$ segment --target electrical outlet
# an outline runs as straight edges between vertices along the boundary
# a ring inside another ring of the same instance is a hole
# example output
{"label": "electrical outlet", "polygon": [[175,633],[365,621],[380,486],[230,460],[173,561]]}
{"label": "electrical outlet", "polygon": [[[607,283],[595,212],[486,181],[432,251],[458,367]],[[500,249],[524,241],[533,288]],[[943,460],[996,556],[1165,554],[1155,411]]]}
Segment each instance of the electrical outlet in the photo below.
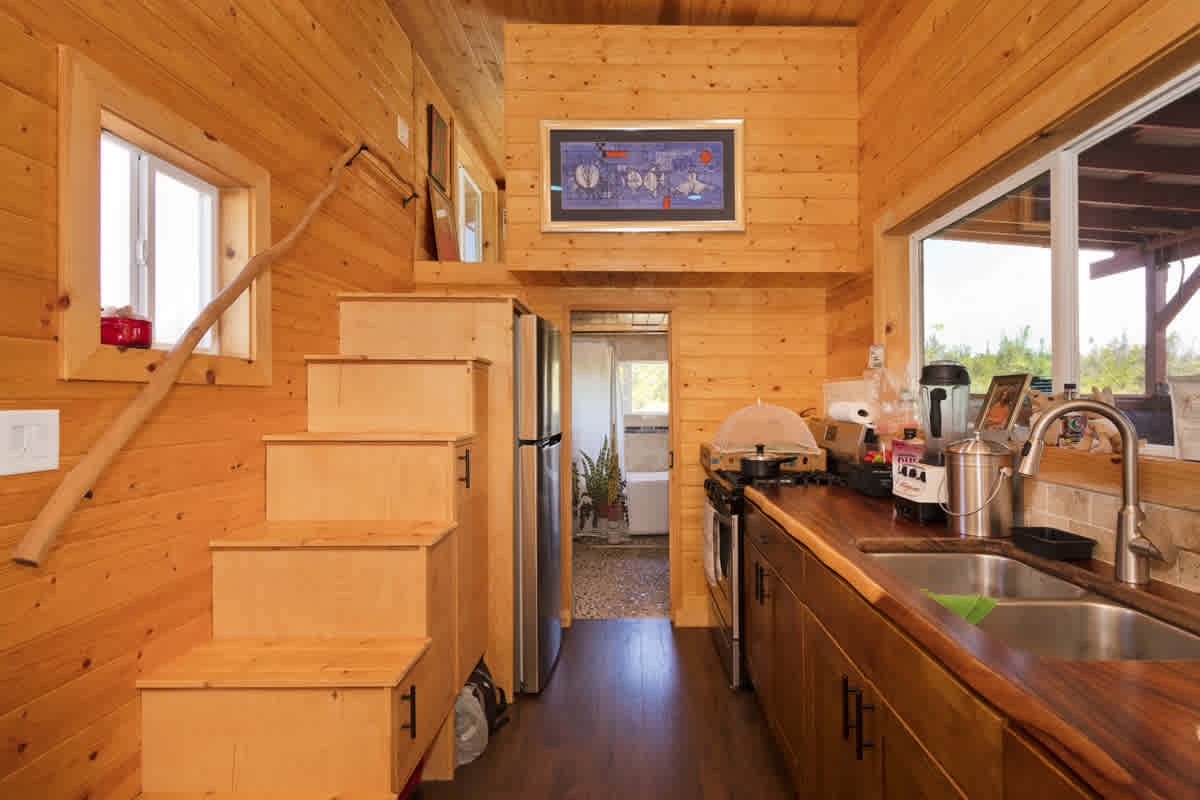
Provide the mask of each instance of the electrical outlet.
{"label": "electrical outlet", "polygon": [[59,410],[26,410],[22,411],[0,411],[0,476],[55,470],[59,468]]}

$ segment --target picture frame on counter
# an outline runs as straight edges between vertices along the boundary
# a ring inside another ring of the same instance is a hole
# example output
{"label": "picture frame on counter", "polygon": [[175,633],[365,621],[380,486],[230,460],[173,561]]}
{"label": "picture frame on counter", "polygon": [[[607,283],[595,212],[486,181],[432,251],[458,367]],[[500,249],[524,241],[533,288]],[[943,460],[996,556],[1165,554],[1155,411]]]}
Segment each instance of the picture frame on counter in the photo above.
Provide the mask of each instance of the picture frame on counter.
{"label": "picture frame on counter", "polygon": [[999,375],[992,378],[987,394],[980,412],[976,427],[978,431],[988,433],[1001,433],[1006,437],[1011,431],[1022,408],[1033,378],[1032,374]]}
{"label": "picture frame on counter", "polygon": [[544,232],[745,231],[745,220],[743,120],[739,119],[671,121],[543,120],[539,129],[541,228]]}

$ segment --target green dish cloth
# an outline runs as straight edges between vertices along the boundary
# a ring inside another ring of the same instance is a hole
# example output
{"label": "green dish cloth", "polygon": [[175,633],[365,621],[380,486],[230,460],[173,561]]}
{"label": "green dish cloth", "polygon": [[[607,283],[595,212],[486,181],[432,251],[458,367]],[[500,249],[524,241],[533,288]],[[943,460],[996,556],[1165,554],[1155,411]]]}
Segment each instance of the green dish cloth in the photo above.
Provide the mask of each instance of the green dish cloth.
{"label": "green dish cloth", "polygon": [[972,624],[978,624],[993,610],[997,603],[996,599],[975,594],[966,595],[934,593],[926,589],[922,589],[921,591],[952,612]]}

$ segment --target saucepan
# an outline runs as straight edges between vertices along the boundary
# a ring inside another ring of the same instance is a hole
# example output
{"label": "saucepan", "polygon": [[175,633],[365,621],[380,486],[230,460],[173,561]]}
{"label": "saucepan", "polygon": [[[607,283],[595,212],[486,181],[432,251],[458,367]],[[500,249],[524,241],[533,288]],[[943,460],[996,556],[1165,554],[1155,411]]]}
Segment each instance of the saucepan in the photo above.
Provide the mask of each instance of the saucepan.
{"label": "saucepan", "polygon": [[765,444],[756,444],[756,454],[740,458],[742,475],[751,479],[769,479],[778,478],[781,465],[795,460],[795,456],[769,456],[765,454]]}

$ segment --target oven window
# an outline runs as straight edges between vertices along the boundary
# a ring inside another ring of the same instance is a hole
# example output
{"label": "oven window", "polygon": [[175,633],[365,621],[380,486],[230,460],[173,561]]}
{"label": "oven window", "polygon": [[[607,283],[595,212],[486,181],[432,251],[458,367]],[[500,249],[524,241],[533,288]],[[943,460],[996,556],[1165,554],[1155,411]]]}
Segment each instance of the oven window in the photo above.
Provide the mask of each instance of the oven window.
{"label": "oven window", "polygon": [[717,522],[717,555],[720,567],[720,574],[727,578],[731,575],[732,543],[733,532],[731,520],[719,515],[715,518]]}

